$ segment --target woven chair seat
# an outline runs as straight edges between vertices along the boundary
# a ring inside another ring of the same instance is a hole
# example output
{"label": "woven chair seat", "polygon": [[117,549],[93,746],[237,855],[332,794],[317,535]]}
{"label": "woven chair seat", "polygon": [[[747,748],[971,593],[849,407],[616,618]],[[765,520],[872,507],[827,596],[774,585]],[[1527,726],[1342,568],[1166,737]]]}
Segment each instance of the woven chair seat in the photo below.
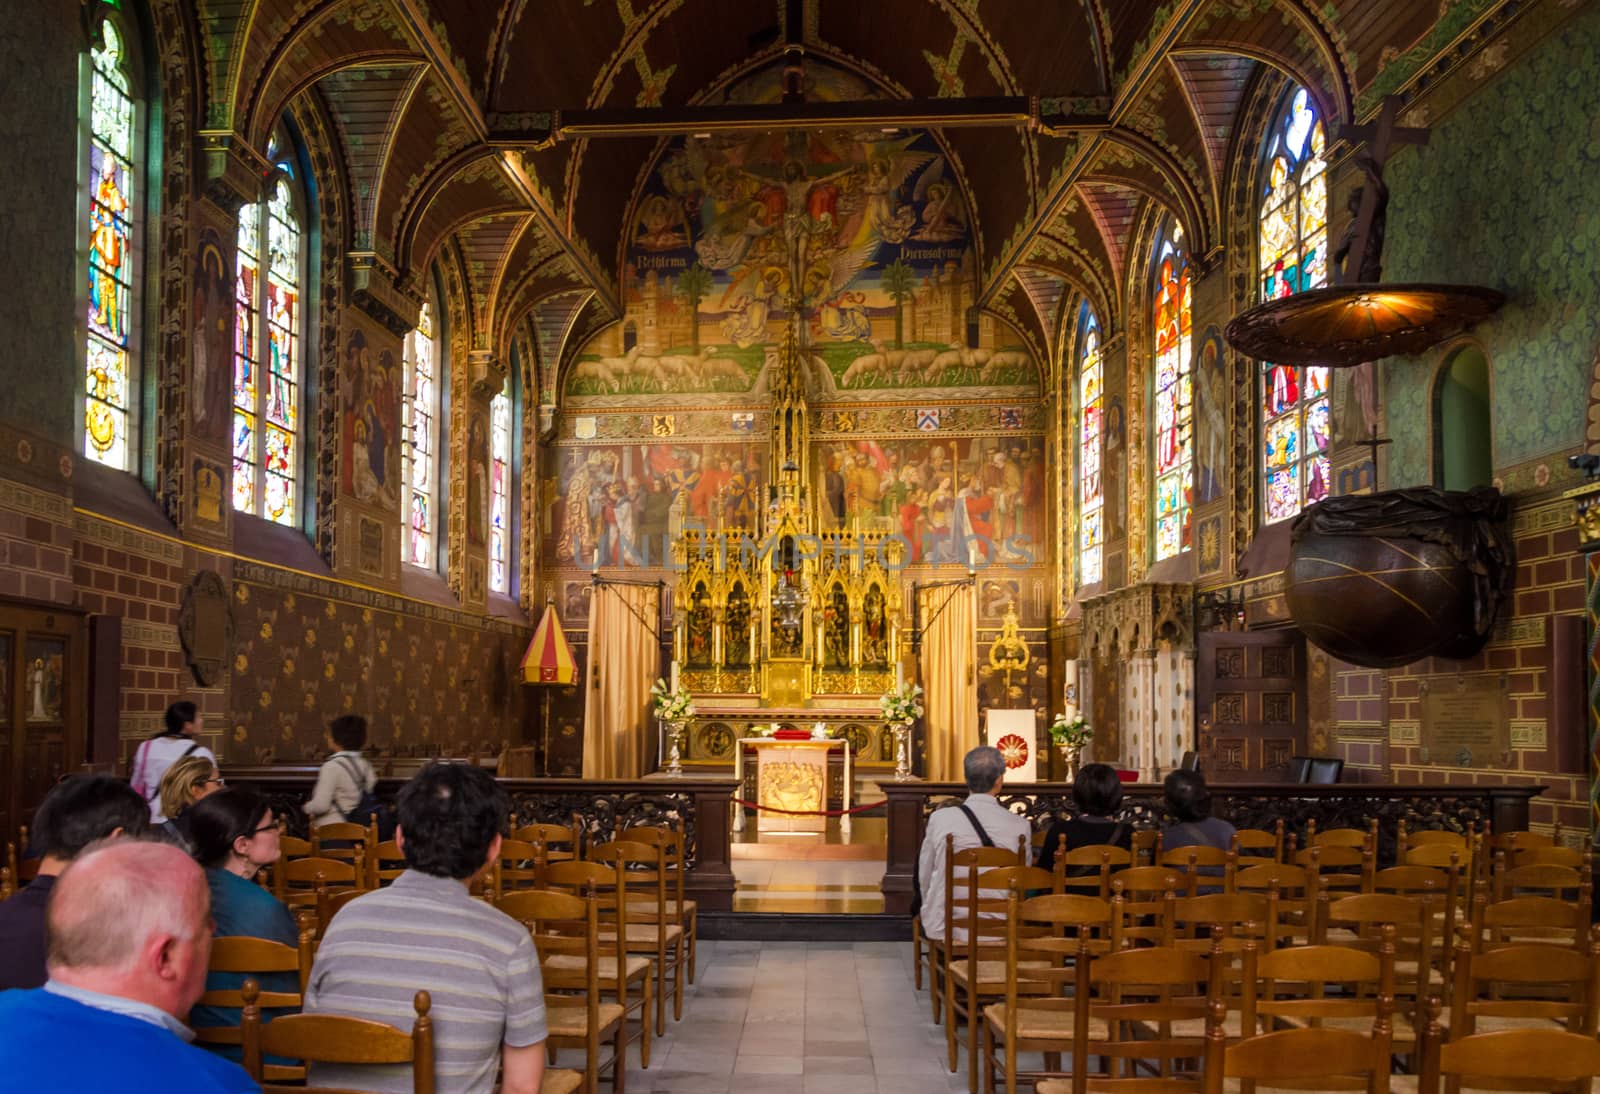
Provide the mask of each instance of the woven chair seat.
{"label": "woven chair seat", "polygon": [[580,1071],[567,1069],[553,1069],[544,1072],[540,1089],[541,1094],[574,1094],[583,1086],[584,1076]]}
{"label": "woven chair seat", "polygon": [[[1069,1041],[1073,1035],[1075,1016],[1071,1010],[1039,1010],[1022,1007],[1018,1016],[1017,1033],[1021,1040],[1052,1040]],[[1004,1033],[1008,1007],[1004,1002],[985,1006],[983,1013],[986,1020],[995,1033]],[[1109,1026],[1103,1019],[1090,1018],[1088,1036],[1091,1042],[1110,1040]]]}
{"label": "woven chair seat", "polygon": [[[551,1037],[563,1037],[582,1038],[588,1036],[588,1007],[580,1003],[565,1005],[554,1002],[547,996],[546,1009],[546,1019],[548,1032]],[[598,1021],[601,1028],[605,1029],[624,1016],[624,1008],[617,1004],[603,1003],[598,1005]]]}
{"label": "woven chair seat", "polygon": [[[563,972],[582,972],[586,966],[584,958],[580,955],[558,954],[544,959],[542,967]],[[617,978],[617,957],[608,955],[599,957],[597,961],[597,976],[604,986],[614,985]],[[628,955],[624,966],[626,976],[631,979],[647,972],[650,966],[648,957]]]}
{"label": "woven chair seat", "polygon": [[[1203,1038],[1206,1033],[1207,1024],[1205,1019],[1195,1018],[1169,1022],[1170,1036],[1175,1039],[1194,1038]],[[1226,1015],[1223,1027],[1226,1037],[1233,1041],[1243,1037],[1242,1014],[1235,1010],[1230,1009]],[[1157,1033],[1156,1025],[1140,1022],[1139,1025],[1150,1030],[1151,1037],[1155,1037]]]}
{"label": "woven chair seat", "polygon": [[[1005,990],[1007,963],[1001,959],[977,961],[978,991],[985,994],[1003,994]],[[952,962],[950,973],[952,982],[966,989],[968,982],[968,967],[966,961]],[[1019,990],[1024,994],[1040,994],[1048,990],[1047,984],[1019,984]],[[1019,969],[1040,969],[1048,967],[1045,961],[1022,961],[1017,964]]]}
{"label": "woven chair seat", "polygon": [[[658,935],[663,930],[662,925],[654,923],[627,923],[626,928],[626,944],[631,947],[636,946],[648,946],[653,949],[657,945]],[[666,924],[664,942],[670,947],[683,935],[683,928],[678,924]],[[613,926],[602,927],[598,937],[602,943],[615,944],[617,937],[617,929]]]}

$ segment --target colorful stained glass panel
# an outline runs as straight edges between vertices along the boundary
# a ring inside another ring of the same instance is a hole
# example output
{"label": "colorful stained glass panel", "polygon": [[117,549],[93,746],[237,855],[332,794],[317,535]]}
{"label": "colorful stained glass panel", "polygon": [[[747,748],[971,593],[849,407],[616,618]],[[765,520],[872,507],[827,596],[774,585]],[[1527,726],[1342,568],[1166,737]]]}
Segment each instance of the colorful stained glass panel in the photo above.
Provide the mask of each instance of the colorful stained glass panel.
{"label": "colorful stained glass panel", "polygon": [[511,417],[510,379],[508,375],[502,390],[491,402],[491,438],[490,528],[489,547],[491,588],[500,592],[509,592],[508,560],[510,536]]}
{"label": "colorful stained glass panel", "polygon": [[1080,417],[1079,468],[1079,578],[1085,586],[1100,581],[1103,576],[1103,535],[1104,501],[1102,470],[1103,430],[1103,375],[1097,319],[1085,304],[1083,312],[1079,367],[1079,413]]}
{"label": "colorful stained glass panel", "polygon": [[1192,404],[1190,283],[1187,256],[1181,248],[1181,231],[1174,221],[1164,232],[1158,247],[1155,329],[1156,364],[1154,397],[1156,417],[1155,447],[1157,530],[1154,553],[1157,561],[1174,556],[1189,546],[1189,508],[1192,498]]}
{"label": "colorful stained glass panel", "polygon": [[409,490],[409,545],[406,556],[413,565],[434,567],[435,512],[434,501],[437,484],[437,438],[439,408],[437,347],[431,302],[425,302],[421,310],[417,327],[407,336],[404,349],[405,393],[403,410],[404,450],[407,461],[404,478]]}

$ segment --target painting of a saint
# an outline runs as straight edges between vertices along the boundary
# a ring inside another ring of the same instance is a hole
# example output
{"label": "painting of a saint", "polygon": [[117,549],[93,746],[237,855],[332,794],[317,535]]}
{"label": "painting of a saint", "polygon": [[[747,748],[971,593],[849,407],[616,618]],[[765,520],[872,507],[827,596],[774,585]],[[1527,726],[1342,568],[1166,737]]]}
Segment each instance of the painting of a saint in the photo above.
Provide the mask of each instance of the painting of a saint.
{"label": "painting of a saint", "polygon": [[486,530],[488,495],[488,452],[487,433],[482,416],[474,414],[469,425],[467,454],[468,462],[467,505],[466,522],[468,543],[482,546],[486,541]]}
{"label": "painting of a saint", "polygon": [[1212,326],[1202,338],[1197,361],[1193,370],[1198,388],[1196,464],[1195,471],[1198,503],[1214,501],[1223,495],[1227,469],[1228,417],[1232,401],[1227,380],[1227,371],[1220,333]]}
{"label": "painting of a saint", "polygon": [[27,645],[23,684],[24,692],[25,721],[31,723],[46,723],[59,721],[62,715],[64,652],[60,643],[30,641]]}
{"label": "painting of a saint", "polygon": [[354,330],[346,344],[344,366],[341,377],[342,397],[342,478],[344,491],[360,500],[388,508],[398,506],[398,422],[399,384],[393,351],[387,348],[378,352],[374,363],[365,332]]}
{"label": "painting of a saint", "polygon": [[731,668],[746,668],[750,665],[751,602],[744,586],[739,584],[733,587],[728,596],[725,612],[724,663]]}
{"label": "painting of a saint", "polygon": [[685,624],[686,662],[691,667],[711,667],[713,651],[713,616],[711,599],[705,584],[697,584],[691,595],[691,601]]}
{"label": "painting of a saint", "polygon": [[201,234],[194,271],[191,399],[196,436],[221,442],[227,436],[230,375],[232,366],[229,325],[232,317],[231,285],[218,234],[208,227]]}
{"label": "painting of a saint", "polygon": [[887,667],[889,658],[888,629],[885,598],[880,588],[875,584],[868,589],[863,599],[861,643],[861,657],[863,665],[875,668]]}
{"label": "painting of a saint", "polygon": [[835,669],[844,669],[850,667],[850,615],[847,595],[842,587],[834,585],[829,591],[823,608],[824,667]]}

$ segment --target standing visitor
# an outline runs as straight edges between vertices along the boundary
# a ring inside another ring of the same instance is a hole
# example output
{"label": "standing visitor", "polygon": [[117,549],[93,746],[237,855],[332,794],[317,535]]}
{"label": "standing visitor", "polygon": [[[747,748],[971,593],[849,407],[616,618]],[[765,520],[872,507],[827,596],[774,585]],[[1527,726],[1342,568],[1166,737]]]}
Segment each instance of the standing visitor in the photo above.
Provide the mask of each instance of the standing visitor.
{"label": "standing visitor", "polygon": [[363,753],[368,737],[368,721],[360,715],[344,715],[332,720],[324,739],[331,753],[321,766],[312,796],[303,806],[314,827],[349,821],[366,824],[366,818],[352,818],[351,813],[367,794],[374,790],[377,780],[376,772]]}
{"label": "standing visitor", "polygon": [[201,716],[193,702],[181,701],[169,705],[164,716],[165,729],[162,733],[143,742],[135,753],[129,782],[149,805],[151,823],[161,823],[168,819],[159,800],[161,782],[169,767],[179,759],[194,755],[202,756],[213,764],[217,762],[214,753],[193,738],[201,727]]}

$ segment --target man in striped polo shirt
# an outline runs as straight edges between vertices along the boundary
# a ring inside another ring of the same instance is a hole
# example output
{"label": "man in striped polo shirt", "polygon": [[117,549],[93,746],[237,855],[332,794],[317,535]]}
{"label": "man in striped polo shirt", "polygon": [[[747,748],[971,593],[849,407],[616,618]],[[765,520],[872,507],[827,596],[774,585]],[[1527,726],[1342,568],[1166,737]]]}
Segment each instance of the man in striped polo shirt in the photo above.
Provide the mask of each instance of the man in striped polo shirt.
{"label": "man in striped polo shirt", "polygon": [[[419,989],[431,992],[437,1086],[441,1094],[491,1094],[501,1069],[503,1094],[538,1094],[544,1068],[547,1031],[543,990],[537,955],[526,927],[468,894],[469,881],[497,858],[510,809],[509,797],[488,773],[471,765],[430,763],[399,792],[397,839],[409,868],[387,888],[362,896],[339,911],[321,944],[305,998],[305,1011],[379,1020],[409,1031],[414,1021],[413,996]],[[315,1065],[310,1078],[314,1085],[408,1094],[413,1085],[409,1067]]]}

